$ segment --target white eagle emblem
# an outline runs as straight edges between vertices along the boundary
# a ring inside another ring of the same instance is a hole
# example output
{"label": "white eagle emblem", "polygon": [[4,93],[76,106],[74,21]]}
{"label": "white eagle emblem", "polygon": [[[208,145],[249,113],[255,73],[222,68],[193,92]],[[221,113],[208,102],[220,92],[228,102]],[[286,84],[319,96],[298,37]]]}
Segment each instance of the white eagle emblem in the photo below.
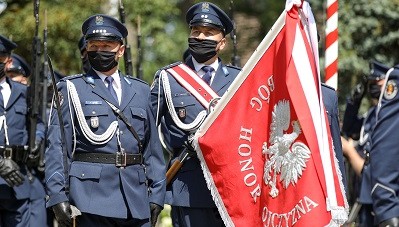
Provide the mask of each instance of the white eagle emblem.
{"label": "white eagle emblem", "polygon": [[284,134],[288,129],[290,125],[290,105],[288,100],[281,100],[274,107],[272,114],[272,121],[270,125],[270,129],[271,131],[269,141],[270,145],[269,148],[267,142],[264,142],[262,152],[265,156],[266,160],[264,167],[264,178],[265,184],[271,187],[270,195],[274,198],[278,196],[279,192],[276,186],[277,182],[277,175],[280,174],[280,182],[282,182],[284,188],[288,188],[290,182],[293,186],[300,177],[306,167],[306,163],[310,156],[310,150],[303,142],[295,142],[301,132],[301,128],[298,121],[292,121],[293,132]]}

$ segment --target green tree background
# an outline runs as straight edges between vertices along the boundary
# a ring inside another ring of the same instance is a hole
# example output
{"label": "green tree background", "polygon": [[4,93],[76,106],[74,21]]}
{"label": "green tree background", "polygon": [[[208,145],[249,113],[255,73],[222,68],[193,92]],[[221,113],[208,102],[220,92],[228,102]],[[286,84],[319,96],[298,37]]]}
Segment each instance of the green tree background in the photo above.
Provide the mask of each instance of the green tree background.
{"label": "green tree background", "polygon": [[[339,0],[339,82],[338,91],[341,110],[343,110],[346,96],[350,93],[350,89],[359,81],[361,77],[369,72],[368,63],[372,58],[390,66],[395,65],[398,60],[399,34],[398,27],[399,21],[398,0],[382,0],[378,1],[366,0]],[[185,13],[190,6],[199,1],[189,0],[137,0],[124,2],[127,26],[129,31],[128,40],[130,45],[135,71],[137,58],[137,34],[140,27],[143,58],[142,66],[144,79],[151,84],[154,73],[160,68],[181,59],[182,54],[187,47],[188,26],[185,22]],[[79,73],[81,65],[77,43],[81,35],[81,24],[88,17],[96,13],[105,13],[119,18],[118,9],[118,0],[78,0],[74,1],[60,0],[41,0],[40,5],[40,18],[39,35],[43,39],[43,29],[47,24],[48,32],[48,51],[57,70],[65,75]],[[234,17],[237,27],[238,44],[237,49],[243,66],[274,22],[284,9],[284,1],[270,0],[235,0],[234,5]],[[19,45],[15,52],[23,56],[30,62],[32,58],[32,42],[35,31],[35,19],[33,13],[33,0],[0,0],[0,3],[6,3],[7,7],[0,15],[0,33],[10,38]],[[321,64],[323,64],[324,48],[324,35],[326,1],[310,0],[317,21],[320,38],[320,48]],[[229,12],[230,0],[220,0],[216,3],[227,12]],[[229,62],[232,55],[232,44],[223,54],[222,57],[225,62]],[[122,60],[120,69],[124,70],[124,64]]]}

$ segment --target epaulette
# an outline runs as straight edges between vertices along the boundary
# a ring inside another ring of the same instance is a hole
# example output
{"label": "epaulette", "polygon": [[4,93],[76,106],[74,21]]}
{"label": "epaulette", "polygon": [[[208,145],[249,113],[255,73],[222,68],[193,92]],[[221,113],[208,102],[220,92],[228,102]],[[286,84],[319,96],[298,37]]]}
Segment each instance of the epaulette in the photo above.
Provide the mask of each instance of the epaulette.
{"label": "epaulette", "polygon": [[61,78],[60,81],[64,81],[74,79],[79,78],[83,76],[83,74],[74,74],[76,75],[72,75]]}
{"label": "epaulette", "polygon": [[182,64],[182,62],[180,61],[178,62],[176,62],[166,66],[160,69],[161,70],[165,70],[171,68],[180,64]]}
{"label": "epaulette", "polygon": [[335,93],[336,89],[324,83],[321,83],[321,85],[334,91]]}
{"label": "epaulette", "polygon": [[146,84],[144,85],[149,85],[147,82],[141,79],[134,77],[133,77],[129,75],[127,76],[122,77],[127,81],[125,82],[132,83],[128,80],[133,80]]}

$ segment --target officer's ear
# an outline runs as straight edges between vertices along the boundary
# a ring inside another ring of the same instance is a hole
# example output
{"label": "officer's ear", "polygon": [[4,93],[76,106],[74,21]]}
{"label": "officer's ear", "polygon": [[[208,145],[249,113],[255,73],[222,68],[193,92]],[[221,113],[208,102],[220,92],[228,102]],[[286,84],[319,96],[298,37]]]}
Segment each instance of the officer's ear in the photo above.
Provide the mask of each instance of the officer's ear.
{"label": "officer's ear", "polygon": [[117,57],[120,58],[123,56],[125,49],[125,45],[121,44],[121,45],[118,50],[117,53]]}
{"label": "officer's ear", "polygon": [[13,62],[11,55],[9,55],[6,59],[4,63],[5,63],[5,67],[6,69],[12,66],[12,60]]}
{"label": "officer's ear", "polygon": [[216,50],[223,50],[225,48],[227,41],[226,37],[223,37],[220,41],[218,45],[219,45],[219,48]]}

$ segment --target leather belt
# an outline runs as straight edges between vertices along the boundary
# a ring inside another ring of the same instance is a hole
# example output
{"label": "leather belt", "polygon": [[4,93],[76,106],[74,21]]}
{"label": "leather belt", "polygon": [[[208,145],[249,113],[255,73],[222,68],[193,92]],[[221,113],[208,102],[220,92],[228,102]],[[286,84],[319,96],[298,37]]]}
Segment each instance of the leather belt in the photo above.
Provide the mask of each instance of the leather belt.
{"label": "leather belt", "polygon": [[0,146],[0,154],[3,158],[8,159],[6,158],[11,159],[16,162],[20,162],[25,163],[27,160],[29,154],[28,149],[29,151],[28,146],[18,145],[9,145],[5,146]]}
{"label": "leather belt", "polygon": [[142,164],[143,158],[142,159],[142,154],[129,154],[118,152],[116,154],[94,153],[75,153],[72,160],[76,161],[89,162],[93,163],[114,164],[118,167],[124,167],[130,165]]}

